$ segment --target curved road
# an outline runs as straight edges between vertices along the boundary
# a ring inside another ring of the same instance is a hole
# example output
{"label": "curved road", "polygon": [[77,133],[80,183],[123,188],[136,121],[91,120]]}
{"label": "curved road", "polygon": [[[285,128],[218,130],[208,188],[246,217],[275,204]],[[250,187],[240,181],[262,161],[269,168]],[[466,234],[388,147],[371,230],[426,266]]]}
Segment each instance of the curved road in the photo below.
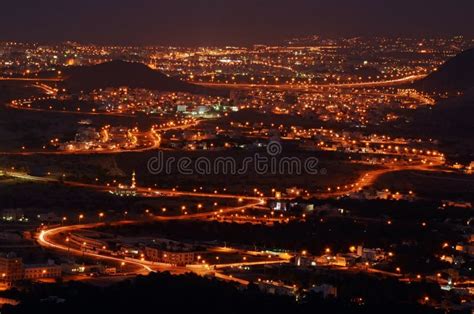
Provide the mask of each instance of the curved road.
{"label": "curved road", "polygon": [[[157,270],[166,270],[174,273],[193,272],[200,275],[210,272],[209,270],[203,269],[201,265],[193,265],[196,267],[183,268],[170,265],[159,265],[150,261],[133,259],[128,259],[106,255],[87,250],[81,250],[65,245],[55,238],[60,234],[79,230],[95,228],[106,225],[105,221],[100,223],[81,224],[57,227],[41,231],[37,239],[39,244],[43,247],[60,251],[70,254],[82,256],[86,256],[93,259],[106,260],[122,264],[123,263],[139,267],[140,271],[136,273],[148,273]],[[227,213],[253,207],[258,204],[254,202],[238,207],[232,207],[225,209],[220,209],[215,211],[192,214],[188,215],[166,216],[158,216],[154,218],[159,221],[180,220],[199,219],[223,213]],[[247,262],[237,263],[226,265],[220,265],[220,269],[236,265],[240,266],[247,265],[257,265],[273,263],[287,263],[287,259],[274,259],[269,261]],[[126,220],[111,223],[112,226],[140,223],[140,221],[135,221]],[[245,283],[237,278],[233,278],[216,272],[216,276],[226,280]],[[239,253],[244,251],[237,250]]]}

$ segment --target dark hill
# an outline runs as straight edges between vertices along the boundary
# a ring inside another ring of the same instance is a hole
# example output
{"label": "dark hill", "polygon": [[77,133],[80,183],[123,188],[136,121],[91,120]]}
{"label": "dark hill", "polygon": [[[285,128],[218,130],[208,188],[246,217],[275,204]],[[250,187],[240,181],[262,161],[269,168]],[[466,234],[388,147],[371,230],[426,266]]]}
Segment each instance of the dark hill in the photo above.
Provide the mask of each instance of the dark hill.
{"label": "dark hill", "polygon": [[434,106],[429,109],[425,108],[420,109],[416,114],[413,122],[410,127],[413,134],[436,138],[446,145],[443,149],[450,155],[465,156],[465,160],[471,161],[474,156],[474,142],[472,139],[474,136],[474,123],[472,123],[474,116],[474,87],[464,93],[462,96],[450,98],[439,102]]}
{"label": "dark hill", "polygon": [[465,92],[464,95],[438,102],[433,108],[432,113],[432,121],[438,128],[442,129],[449,130],[451,134],[456,134],[460,136],[474,136],[474,125],[473,121],[474,117],[474,88],[472,88]]}
{"label": "dark hill", "polygon": [[459,92],[463,92],[474,87],[474,48],[472,48],[462,52],[454,57],[450,59],[440,66],[438,70],[432,73],[422,80],[414,84],[416,88],[423,91],[433,93],[445,93],[454,94]]}
{"label": "dark hill", "polygon": [[170,77],[141,63],[117,60],[94,65],[68,68],[63,71],[65,79],[63,82],[65,88],[71,93],[77,93],[81,91],[87,92],[96,89],[111,87],[118,87],[143,88],[153,90],[175,92],[187,92],[195,94],[202,94],[218,96],[228,96],[228,91],[212,89],[188,83],[175,78]]}
{"label": "dark hill", "polygon": [[[442,138],[464,142],[472,145],[472,138],[474,135],[474,123],[472,123],[474,116],[474,47],[462,52],[444,63],[438,70],[415,84],[417,88],[427,92],[442,93],[446,93],[451,96],[455,95],[458,97],[450,97],[446,99],[440,99],[432,109],[427,111],[421,110],[417,117],[415,125],[423,127],[425,131],[429,132]],[[461,92],[460,96],[456,95]]]}

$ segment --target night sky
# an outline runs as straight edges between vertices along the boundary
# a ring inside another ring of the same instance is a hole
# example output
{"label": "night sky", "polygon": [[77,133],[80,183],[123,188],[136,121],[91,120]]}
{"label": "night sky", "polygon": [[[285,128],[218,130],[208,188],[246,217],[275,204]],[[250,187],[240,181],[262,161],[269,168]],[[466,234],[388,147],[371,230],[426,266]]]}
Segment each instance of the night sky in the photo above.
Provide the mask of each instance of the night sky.
{"label": "night sky", "polygon": [[0,17],[0,40],[14,40],[47,42],[71,40],[89,43],[197,45],[220,44],[245,44],[271,42],[302,35],[319,34],[326,36],[385,35],[394,36],[398,35],[423,36],[463,35],[474,38],[474,0],[254,0],[79,0],[49,0],[45,1],[33,0],[18,0],[16,1],[2,1]]}

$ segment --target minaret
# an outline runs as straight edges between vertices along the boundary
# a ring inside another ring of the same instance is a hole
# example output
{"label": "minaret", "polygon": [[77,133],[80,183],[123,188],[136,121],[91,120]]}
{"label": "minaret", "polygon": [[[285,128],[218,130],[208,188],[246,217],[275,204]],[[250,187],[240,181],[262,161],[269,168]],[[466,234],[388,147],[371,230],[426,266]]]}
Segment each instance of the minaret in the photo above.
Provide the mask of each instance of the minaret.
{"label": "minaret", "polygon": [[133,189],[137,188],[136,187],[136,175],[135,171],[133,171],[131,180],[131,184],[130,188]]}

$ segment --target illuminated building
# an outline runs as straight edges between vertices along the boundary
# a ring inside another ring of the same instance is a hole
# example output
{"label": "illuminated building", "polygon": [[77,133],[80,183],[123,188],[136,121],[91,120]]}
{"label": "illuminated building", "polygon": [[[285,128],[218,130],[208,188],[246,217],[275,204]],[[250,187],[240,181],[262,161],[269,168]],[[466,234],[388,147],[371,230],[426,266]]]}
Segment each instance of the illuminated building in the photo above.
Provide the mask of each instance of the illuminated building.
{"label": "illuminated building", "polygon": [[193,263],[194,259],[194,252],[188,251],[179,251],[163,250],[157,247],[153,247],[147,246],[145,249],[145,255],[147,259],[156,262],[166,263],[169,264],[183,266]]}
{"label": "illuminated building", "polygon": [[25,266],[24,271],[24,275],[23,279],[28,280],[32,280],[44,278],[56,278],[61,277],[62,273],[62,269],[61,266],[53,264],[51,262],[45,265],[29,265]]}
{"label": "illuminated building", "polygon": [[11,283],[15,281],[22,280],[24,272],[22,259],[17,257],[15,253],[7,253],[9,254],[0,255],[0,281],[6,283]]}
{"label": "illuminated building", "polygon": [[55,265],[53,261],[49,260],[47,264],[43,265],[27,265],[23,264],[22,258],[17,257],[15,253],[9,253],[5,255],[0,255],[0,282],[5,283],[9,285],[16,281],[23,280],[33,280],[43,278],[52,278],[61,277],[62,271],[60,265]]}
{"label": "illuminated building", "polygon": [[130,186],[119,184],[117,188],[113,191],[110,191],[112,194],[124,197],[135,196],[136,196],[137,192],[136,178],[136,174],[133,170]]}

